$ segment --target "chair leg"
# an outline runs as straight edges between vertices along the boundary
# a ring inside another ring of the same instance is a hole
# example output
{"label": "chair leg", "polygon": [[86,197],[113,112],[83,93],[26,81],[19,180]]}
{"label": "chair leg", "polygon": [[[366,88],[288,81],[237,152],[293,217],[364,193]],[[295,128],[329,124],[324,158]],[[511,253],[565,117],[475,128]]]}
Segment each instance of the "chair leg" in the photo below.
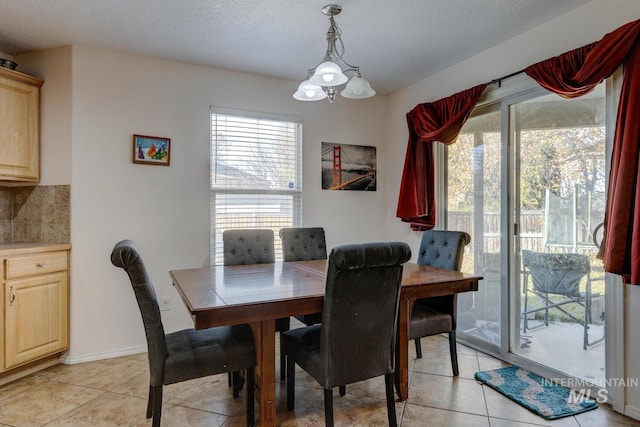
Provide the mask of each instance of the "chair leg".
{"label": "chair leg", "polygon": [[241,375],[240,371],[234,371],[232,375],[232,391],[233,397],[234,399],[239,397],[239,393],[242,387],[242,384]]}
{"label": "chair leg", "polygon": [[146,414],[147,419],[152,417],[153,413],[153,388],[150,384],[149,388],[148,401],[148,402]]}
{"label": "chair leg", "polygon": [[230,372],[228,372],[228,387],[232,387],[233,382],[232,379],[232,373]]}
{"label": "chair leg", "polygon": [[588,330],[589,326],[588,325],[589,313],[591,310],[589,297],[588,296],[586,297],[584,306],[585,312],[584,318],[583,345],[583,349],[586,350],[588,346]]}
{"label": "chair leg", "polygon": [[293,361],[289,358],[287,358],[287,379],[286,383],[287,395],[287,410],[292,411],[295,405],[295,365]]}
{"label": "chair leg", "polygon": [[152,390],[153,400],[153,411],[152,409],[153,414],[152,427],[160,427],[160,421],[161,421],[163,386],[161,385],[152,387],[153,391]]}
{"label": "chair leg", "polygon": [[255,426],[254,399],[255,400],[254,390],[255,380],[255,369],[252,367],[247,369],[247,373],[246,378],[247,382],[246,385],[247,389],[246,404],[246,414],[247,426],[251,427]]}
{"label": "chair leg", "polygon": [[548,307],[545,309],[544,322],[545,326],[548,326],[549,324],[549,307],[548,309],[549,303],[549,295],[547,292],[545,295],[545,307]]}
{"label": "chair leg", "polygon": [[326,427],[334,427],[333,410],[333,398],[332,389],[328,389],[324,388],[324,397],[325,419],[325,423]]}
{"label": "chair leg", "polygon": [[280,341],[280,378],[283,382],[286,378],[286,366],[287,366],[285,353],[283,352],[283,348],[282,341]]}
{"label": "chair leg", "polygon": [[391,427],[397,427],[396,413],[395,409],[394,392],[394,373],[385,374],[385,378],[387,409],[389,425]]}
{"label": "chair leg", "polygon": [[523,322],[523,333],[526,333],[528,326],[528,315],[527,311],[528,305],[528,297],[527,299],[528,293],[528,286],[526,281],[526,277],[525,275],[525,279],[524,288],[525,286],[524,295],[524,301]]}
{"label": "chair leg", "polygon": [[457,354],[456,335],[456,331],[454,330],[449,332],[449,337],[450,355],[453,373],[453,376],[459,376],[459,372]]}
{"label": "chair leg", "polygon": [[420,359],[422,358],[422,354],[421,347],[420,338],[416,338],[415,340],[416,354],[418,359]]}
{"label": "chair leg", "polygon": [[339,386],[339,394],[341,397],[345,396],[346,392],[346,386]]}

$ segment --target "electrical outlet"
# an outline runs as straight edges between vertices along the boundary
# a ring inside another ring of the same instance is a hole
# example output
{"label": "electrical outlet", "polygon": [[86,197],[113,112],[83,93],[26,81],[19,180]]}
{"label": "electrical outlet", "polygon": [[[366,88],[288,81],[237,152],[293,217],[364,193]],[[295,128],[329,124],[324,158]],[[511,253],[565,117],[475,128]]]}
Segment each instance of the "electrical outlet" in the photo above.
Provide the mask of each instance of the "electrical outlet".
{"label": "electrical outlet", "polygon": [[160,310],[162,311],[166,311],[170,310],[171,306],[169,297],[161,297],[159,302],[160,304]]}

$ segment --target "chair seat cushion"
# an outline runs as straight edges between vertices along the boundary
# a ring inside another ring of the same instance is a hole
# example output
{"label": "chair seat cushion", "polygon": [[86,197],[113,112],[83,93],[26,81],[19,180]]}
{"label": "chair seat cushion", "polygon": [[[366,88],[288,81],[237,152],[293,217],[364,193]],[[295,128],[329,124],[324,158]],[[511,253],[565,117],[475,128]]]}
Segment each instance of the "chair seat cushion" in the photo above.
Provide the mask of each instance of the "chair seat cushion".
{"label": "chair seat cushion", "polygon": [[411,318],[409,335],[409,339],[414,339],[452,331],[453,320],[452,316],[447,313],[439,311],[425,302],[417,301],[414,305]]}
{"label": "chair seat cushion", "polygon": [[253,335],[248,325],[236,325],[211,328],[202,330],[188,329],[172,333],[166,335],[168,355],[165,361],[164,374],[164,385],[201,377],[245,369],[256,365],[256,356]]}
{"label": "chair seat cushion", "polygon": [[281,334],[282,348],[289,358],[302,368],[321,384],[324,385],[321,376],[320,345],[320,335],[321,325],[310,326],[294,329]]}

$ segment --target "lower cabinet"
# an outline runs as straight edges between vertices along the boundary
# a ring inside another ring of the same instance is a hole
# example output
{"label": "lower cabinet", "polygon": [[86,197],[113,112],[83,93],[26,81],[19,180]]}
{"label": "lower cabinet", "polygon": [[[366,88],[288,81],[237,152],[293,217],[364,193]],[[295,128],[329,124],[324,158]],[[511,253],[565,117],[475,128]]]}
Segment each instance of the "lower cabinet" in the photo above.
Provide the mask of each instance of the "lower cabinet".
{"label": "lower cabinet", "polygon": [[68,307],[68,281],[66,273],[57,273],[37,277],[5,282],[5,370],[50,354],[67,349],[68,345],[67,319]]}
{"label": "lower cabinet", "polygon": [[49,356],[56,355],[68,349],[69,343],[69,250],[59,250],[69,245],[55,245],[51,247],[36,247],[18,251],[14,250],[4,254],[2,258],[4,296],[3,314],[0,326],[2,349],[0,356],[0,374],[22,367]]}

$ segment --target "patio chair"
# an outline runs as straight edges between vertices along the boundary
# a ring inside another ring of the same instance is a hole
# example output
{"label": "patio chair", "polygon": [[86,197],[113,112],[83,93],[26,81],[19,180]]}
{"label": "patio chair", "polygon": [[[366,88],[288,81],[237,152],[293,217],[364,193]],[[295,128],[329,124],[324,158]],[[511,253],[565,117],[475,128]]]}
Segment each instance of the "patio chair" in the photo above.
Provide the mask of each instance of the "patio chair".
{"label": "patio chair", "polygon": [[[549,325],[549,310],[553,308],[558,310],[577,323],[583,325],[583,349],[602,341],[604,336],[590,343],[588,333],[591,320],[592,285],[590,276],[591,270],[588,256],[574,253],[540,253],[527,250],[522,250],[524,307],[522,312],[523,320],[523,333],[536,328]],[[533,327],[529,325],[529,315],[540,311],[544,311],[544,319],[542,323]],[[570,312],[565,306],[569,304],[573,304],[581,307],[584,313],[581,318]],[[544,303],[541,307],[529,307],[529,293],[536,296]],[[585,292],[580,291],[580,284],[585,279]]]}

